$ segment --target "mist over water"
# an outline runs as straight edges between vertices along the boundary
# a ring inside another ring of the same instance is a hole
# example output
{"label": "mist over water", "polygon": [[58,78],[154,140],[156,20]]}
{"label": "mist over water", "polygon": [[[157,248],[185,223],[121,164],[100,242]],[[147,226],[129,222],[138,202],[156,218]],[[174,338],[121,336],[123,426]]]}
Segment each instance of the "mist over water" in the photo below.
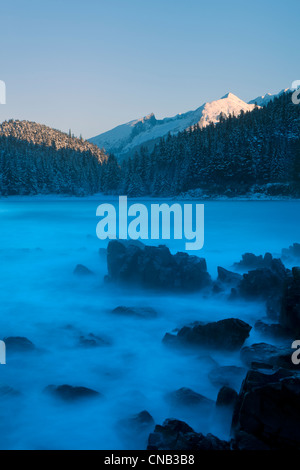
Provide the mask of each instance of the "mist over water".
{"label": "mist over water", "polygon": [[[107,242],[96,238],[96,207],[102,201],[88,200],[61,201],[9,200],[0,202],[1,229],[0,234],[0,339],[11,336],[25,336],[34,343],[38,350],[28,353],[7,354],[7,366],[0,366],[0,385],[7,385],[19,391],[20,395],[0,398],[0,417],[1,449],[137,449],[146,447],[146,435],[139,435],[130,429],[124,430],[119,421],[147,409],[158,425],[172,417],[187,421],[195,430],[203,433],[212,432],[222,438],[228,438],[229,424],[215,414],[199,413],[171,406],[165,395],[182,387],[188,387],[215,401],[219,390],[209,381],[208,374],[215,364],[242,366],[238,352],[230,354],[211,350],[197,352],[169,349],[161,343],[164,334],[193,321],[211,321],[231,317],[241,318],[253,326],[257,320],[265,316],[265,304],[237,301],[229,302],[226,295],[187,294],[177,295],[117,287],[104,283],[103,279],[107,272],[105,256],[99,254],[99,249],[107,247]],[[220,202],[205,202],[205,241],[203,250],[191,254],[206,258],[209,272],[215,280],[217,265],[229,269],[246,252],[280,254],[282,248],[300,240],[300,225],[298,221],[300,202],[294,201]],[[83,386],[99,391],[104,397],[68,404],[54,398],[42,392],[49,384]],[[157,318],[143,319],[112,314],[111,310],[121,305],[153,307],[158,313]],[[104,344],[95,348],[84,347],[80,342],[80,337],[92,333],[104,339]],[[96,274],[92,277],[77,277],[72,273],[77,264],[83,264]],[[154,242],[165,243],[173,253],[184,250],[184,241]],[[246,345],[265,339],[253,330]]]}

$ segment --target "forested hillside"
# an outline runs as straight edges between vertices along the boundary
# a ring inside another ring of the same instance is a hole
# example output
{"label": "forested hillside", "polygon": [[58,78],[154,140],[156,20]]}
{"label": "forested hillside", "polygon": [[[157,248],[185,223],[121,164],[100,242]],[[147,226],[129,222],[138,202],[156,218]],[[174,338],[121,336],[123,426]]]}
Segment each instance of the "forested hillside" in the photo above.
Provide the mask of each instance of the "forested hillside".
{"label": "forested hillside", "polygon": [[283,195],[300,196],[300,142],[299,137],[300,107],[292,103],[290,93],[286,93],[273,100],[265,108],[257,109],[251,112],[243,113],[238,117],[221,118],[218,124],[212,124],[202,130],[196,126],[175,136],[169,135],[166,139],[162,139],[150,155],[144,148],[132,159],[128,159],[120,166],[114,156],[109,156],[103,188],[107,192],[117,192],[131,196],[151,195],[156,196],[171,196],[198,189],[209,195],[225,195],[232,196],[258,192],[274,195]]}
{"label": "forested hillside", "polygon": [[239,117],[230,116],[226,118],[221,115],[219,123],[202,128],[197,125],[176,135],[169,135],[161,140],[150,154],[144,147],[134,157],[119,163],[114,155],[108,156],[96,146],[88,142],[42,125],[25,121],[9,121],[0,125],[0,195],[27,195],[57,193],[83,196],[102,191],[109,194],[126,194],[130,196],[176,196],[182,193],[212,196],[226,195],[230,197],[251,193],[261,193],[269,195],[277,195],[300,196],[300,106],[293,104],[290,93],[285,93],[271,101],[265,108],[256,108],[251,112],[241,113]]}
{"label": "forested hillside", "polygon": [[59,194],[82,195],[82,196],[92,194],[101,190],[102,165],[107,159],[106,155],[97,147],[86,141],[36,123],[25,121],[10,121],[0,124],[0,195],[29,195],[54,193]]}

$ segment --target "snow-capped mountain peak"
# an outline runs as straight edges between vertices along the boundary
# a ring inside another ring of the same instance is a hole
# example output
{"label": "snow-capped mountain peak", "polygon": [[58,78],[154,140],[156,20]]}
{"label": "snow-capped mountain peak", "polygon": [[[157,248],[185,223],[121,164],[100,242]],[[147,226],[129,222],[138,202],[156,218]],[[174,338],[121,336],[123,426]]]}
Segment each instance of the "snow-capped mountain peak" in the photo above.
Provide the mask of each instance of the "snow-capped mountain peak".
{"label": "snow-capped mountain peak", "polygon": [[219,122],[221,115],[226,116],[232,115],[237,116],[242,112],[252,111],[255,107],[255,104],[245,102],[230,92],[219,99],[211,102],[205,103],[194,111],[178,114],[175,116],[158,120],[153,113],[139,119],[131,121],[90,139],[90,142],[120,157],[131,154],[136,150],[143,145],[151,148],[161,138],[169,134],[176,134],[189,128],[197,124],[201,127],[208,126],[211,122],[215,123]]}

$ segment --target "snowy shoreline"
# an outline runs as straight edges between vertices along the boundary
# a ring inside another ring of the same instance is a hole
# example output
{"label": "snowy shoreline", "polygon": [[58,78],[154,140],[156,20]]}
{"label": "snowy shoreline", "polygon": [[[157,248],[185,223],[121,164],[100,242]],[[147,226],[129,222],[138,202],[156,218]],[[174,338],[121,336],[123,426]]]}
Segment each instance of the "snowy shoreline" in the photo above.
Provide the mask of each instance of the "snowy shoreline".
{"label": "snowy shoreline", "polygon": [[[215,196],[211,197],[204,195],[201,197],[193,197],[190,195],[180,195],[175,197],[165,196],[156,197],[152,196],[136,197],[128,197],[129,200],[149,201],[154,200],[174,201],[183,202],[188,200],[193,201],[207,201],[211,202],[216,201],[221,202],[256,201],[276,201],[299,202],[300,198],[293,198],[286,196],[270,196],[258,193],[249,195],[232,197],[221,196]],[[100,201],[104,200],[115,201],[119,201],[119,195],[109,195],[101,193],[98,193],[93,195],[80,197],[78,196],[73,196],[52,194],[42,195],[26,195],[4,196],[0,197],[0,202],[55,202],[59,201],[63,202],[82,201]]]}

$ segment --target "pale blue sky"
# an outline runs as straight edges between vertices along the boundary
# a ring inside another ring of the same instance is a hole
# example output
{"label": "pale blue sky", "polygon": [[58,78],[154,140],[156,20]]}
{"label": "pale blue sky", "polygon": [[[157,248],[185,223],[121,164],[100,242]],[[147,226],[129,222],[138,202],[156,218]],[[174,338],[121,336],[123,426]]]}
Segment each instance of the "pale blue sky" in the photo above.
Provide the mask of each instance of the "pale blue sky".
{"label": "pale blue sky", "polygon": [[11,118],[33,120],[66,131],[70,128],[78,136],[81,132],[87,139],[117,125],[153,112],[160,118],[197,108],[204,102],[219,98],[230,91],[247,101],[266,92],[276,92],[300,78],[299,62],[300,0],[281,1],[277,0],[228,1],[162,0],[144,1],[140,0],[15,0],[11,2],[0,1],[0,80],[5,80],[7,87],[7,105],[0,105],[0,121]]}

